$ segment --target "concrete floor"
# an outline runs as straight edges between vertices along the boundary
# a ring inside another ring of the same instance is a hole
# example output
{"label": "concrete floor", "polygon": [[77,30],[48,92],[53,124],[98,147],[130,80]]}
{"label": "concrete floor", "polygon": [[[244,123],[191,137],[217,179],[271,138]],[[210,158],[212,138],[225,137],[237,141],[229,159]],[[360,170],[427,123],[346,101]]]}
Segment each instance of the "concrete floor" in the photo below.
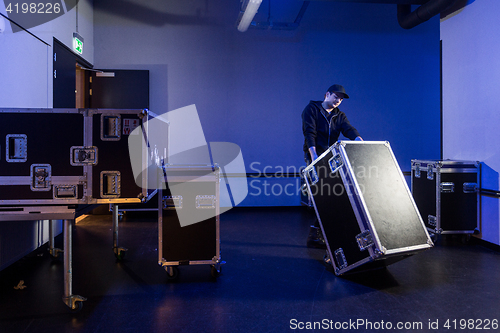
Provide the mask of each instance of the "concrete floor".
{"label": "concrete floor", "polygon": [[[323,263],[324,250],[306,248],[305,242],[309,226],[315,217],[304,207],[281,208],[236,208],[220,216],[222,259],[226,262],[219,277],[211,277],[209,265],[180,266],[178,279],[170,280],[165,270],[158,265],[158,239],[157,218],[154,213],[126,213],[120,224],[120,246],[129,248],[123,260],[117,261],[112,250],[112,224],[110,215],[90,215],[74,227],[73,293],[87,298],[80,312],[72,313],[63,302],[63,259],[50,257],[45,250],[35,252],[0,272],[0,333],[83,332],[287,332],[302,331],[312,332],[329,331],[356,332],[386,331],[401,332],[442,332],[473,331],[480,328],[497,331],[500,317],[500,254],[473,242],[463,243],[459,237],[442,238],[435,247],[381,269],[337,277],[331,267]],[[20,280],[24,281],[25,289],[15,289]],[[62,238],[58,236],[55,242],[62,248]]]}

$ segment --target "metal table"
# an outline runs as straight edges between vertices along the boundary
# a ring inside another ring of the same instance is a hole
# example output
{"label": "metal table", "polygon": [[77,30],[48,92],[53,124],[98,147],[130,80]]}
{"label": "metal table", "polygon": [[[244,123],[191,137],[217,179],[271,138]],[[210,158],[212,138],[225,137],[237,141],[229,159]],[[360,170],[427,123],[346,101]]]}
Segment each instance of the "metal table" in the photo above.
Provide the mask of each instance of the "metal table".
{"label": "metal table", "polygon": [[[81,296],[73,294],[72,287],[72,229],[75,219],[75,209],[65,206],[11,206],[0,209],[0,221],[25,221],[50,220],[49,231],[49,250],[52,256],[57,256],[59,252],[63,252],[64,270],[64,289],[63,302],[73,311],[78,311],[82,309],[85,298]],[[54,248],[54,235],[52,225],[54,220],[63,220],[63,250]]]}

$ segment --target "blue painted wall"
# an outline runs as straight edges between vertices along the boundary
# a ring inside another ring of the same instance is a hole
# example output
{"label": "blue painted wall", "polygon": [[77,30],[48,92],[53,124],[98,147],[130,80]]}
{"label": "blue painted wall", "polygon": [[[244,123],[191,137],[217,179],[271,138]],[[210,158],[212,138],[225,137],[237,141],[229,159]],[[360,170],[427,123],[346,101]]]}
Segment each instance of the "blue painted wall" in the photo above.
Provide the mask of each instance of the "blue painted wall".
{"label": "blue painted wall", "polygon": [[[439,20],[435,18],[411,30],[402,29],[397,23],[396,5],[311,1],[299,27],[293,31],[251,30],[241,34],[235,27],[240,1],[194,2],[173,2],[153,1],[146,6],[137,0],[124,7],[122,2],[112,1],[94,1],[95,67],[100,68],[149,69],[151,76],[151,110],[160,113],[173,110],[187,105],[196,104],[207,141],[225,141],[239,144],[248,172],[257,173],[265,168],[270,173],[284,169],[298,170],[303,165],[301,121],[301,112],[310,99],[320,100],[329,86],[334,83],[342,83],[352,98],[342,103],[341,108],[366,140],[389,140],[403,171],[409,171],[411,158],[440,158],[440,141]],[[302,1],[273,1],[269,12],[268,2],[264,1],[255,20],[265,22],[270,18],[278,23],[294,21]],[[248,197],[241,205],[299,205],[298,196],[276,195],[265,199]]]}

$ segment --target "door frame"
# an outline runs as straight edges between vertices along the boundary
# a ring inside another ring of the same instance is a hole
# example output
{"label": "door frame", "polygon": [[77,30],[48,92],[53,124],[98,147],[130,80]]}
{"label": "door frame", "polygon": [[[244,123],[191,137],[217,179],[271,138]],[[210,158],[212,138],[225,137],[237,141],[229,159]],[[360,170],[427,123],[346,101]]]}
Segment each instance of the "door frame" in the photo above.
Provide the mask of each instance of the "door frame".
{"label": "door frame", "polygon": [[[79,107],[88,107],[88,88],[87,90],[88,82],[88,74],[87,69],[92,69],[93,65],[77,54],[75,53],[68,47],[54,37],[53,40],[52,55],[53,65],[54,63],[54,54],[56,45],[64,51],[68,52],[72,55],[69,57],[73,59],[71,64],[65,64],[69,67],[70,66],[75,68],[74,81],[73,79],[74,89],[71,91],[75,91],[79,95],[75,97],[75,105],[72,106],[72,108]],[[54,84],[53,84],[52,104],[53,106],[55,101],[69,96],[63,96],[61,92],[56,90]],[[80,75],[83,73],[76,74],[80,69],[77,69],[77,66],[83,70],[84,70],[84,75]],[[77,85],[81,87],[83,87],[83,92],[81,89],[77,89]],[[56,79],[53,75],[53,83],[55,79]],[[77,77],[79,81],[77,84]],[[54,64],[53,66],[53,72],[54,70]],[[77,106],[77,100],[79,104]]]}

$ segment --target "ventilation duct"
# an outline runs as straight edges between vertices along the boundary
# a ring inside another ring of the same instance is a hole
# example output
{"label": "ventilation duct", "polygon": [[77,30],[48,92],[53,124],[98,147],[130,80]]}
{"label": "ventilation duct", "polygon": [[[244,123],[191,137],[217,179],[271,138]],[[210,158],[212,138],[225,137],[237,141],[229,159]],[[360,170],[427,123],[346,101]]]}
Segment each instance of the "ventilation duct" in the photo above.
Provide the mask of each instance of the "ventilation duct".
{"label": "ventilation duct", "polygon": [[411,4],[397,4],[397,15],[398,21],[401,27],[405,29],[410,29],[422,23],[439,14],[447,9],[457,1],[455,0],[431,0],[426,3],[418,7],[415,11],[411,11]]}
{"label": "ventilation duct", "polygon": [[[254,23],[254,27],[258,29],[279,30],[293,30],[299,27],[301,21],[308,6],[310,1],[304,1],[296,17],[296,19],[292,22],[273,22],[268,18],[268,22],[260,22]],[[269,14],[271,10],[269,6]],[[270,0],[269,5],[270,7]]]}

